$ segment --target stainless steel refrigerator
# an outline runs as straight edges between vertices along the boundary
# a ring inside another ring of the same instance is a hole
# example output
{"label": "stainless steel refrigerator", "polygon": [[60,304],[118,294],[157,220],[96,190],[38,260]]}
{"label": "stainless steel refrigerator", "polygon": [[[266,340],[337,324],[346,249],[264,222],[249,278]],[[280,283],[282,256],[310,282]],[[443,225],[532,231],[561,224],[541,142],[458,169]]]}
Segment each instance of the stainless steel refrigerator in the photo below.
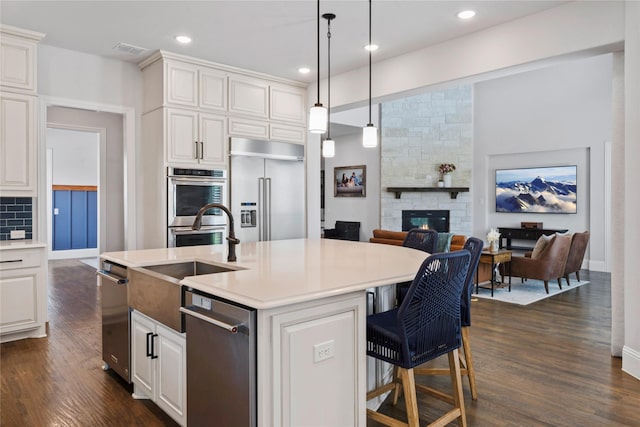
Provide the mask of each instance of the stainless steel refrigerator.
{"label": "stainless steel refrigerator", "polygon": [[305,187],[304,146],[297,144],[239,138],[230,138],[230,204],[235,223],[236,236],[243,242],[249,242],[301,238],[305,237]]}

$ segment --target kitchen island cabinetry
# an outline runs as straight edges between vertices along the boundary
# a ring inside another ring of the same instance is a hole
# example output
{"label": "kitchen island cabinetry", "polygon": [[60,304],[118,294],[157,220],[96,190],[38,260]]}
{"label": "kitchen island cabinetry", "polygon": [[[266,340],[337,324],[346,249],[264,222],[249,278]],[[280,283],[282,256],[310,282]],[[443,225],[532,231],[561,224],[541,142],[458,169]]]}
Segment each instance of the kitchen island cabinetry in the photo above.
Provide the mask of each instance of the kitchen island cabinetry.
{"label": "kitchen island cabinetry", "polygon": [[152,319],[134,310],[131,314],[131,365],[132,379],[134,386],[134,397],[151,399],[177,422],[181,425],[186,425],[186,353],[185,334],[180,334]]}
{"label": "kitchen island cabinetry", "polygon": [[[236,249],[237,261],[231,264],[226,261],[227,245],[203,246],[107,253],[102,255],[105,259],[131,267],[192,261],[207,262],[234,270],[186,277],[180,282],[182,286],[219,299],[256,310],[257,326],[257,418],[259,426],[292,425],[316,425],[320,419],[326,425],[365,426],[367,377],[365,340],[366,334],[366,289],[382,287],[389,290],[388,285],[412,280],[425,258],[424,252],[404,247],[327,239],[294,239],[239,244]],[[215,399],[215,393],[225,393],[211,383],[211,399]],[[152,331],[142,330],[141,337]],[[185,333],[189,340],[189,328]]]}
{"label": "kitchen island cabinetry", "polygon": [[30,241],[2,241],[0,245],[0,342],[12,341],[17,339],[46,337],[47,303],[46,270],[47,264],[45,251],[46,245]]}

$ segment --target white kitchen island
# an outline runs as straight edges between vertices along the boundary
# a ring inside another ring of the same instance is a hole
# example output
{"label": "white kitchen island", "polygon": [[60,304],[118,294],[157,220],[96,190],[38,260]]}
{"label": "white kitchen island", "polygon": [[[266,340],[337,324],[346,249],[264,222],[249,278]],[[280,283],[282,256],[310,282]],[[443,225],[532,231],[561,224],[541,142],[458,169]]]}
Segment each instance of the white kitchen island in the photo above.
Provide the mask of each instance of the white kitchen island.
{"label": "white kitchen island", "polygon": [[130,267],[134,267],[188,260],[197,260],[233,267],[236,271],[188,277],[181,281],[182,285],[253,308],[257,310],[257,419],[260,426],[318,425],[347,426],[366,426],[366,289],[412,280],[425,258],[424,252],[397,246],[325,239],[299,239],[241,244],[237,246],[237,263],[226,262],[227,245],[189,247],[105,253],[102,258]]}

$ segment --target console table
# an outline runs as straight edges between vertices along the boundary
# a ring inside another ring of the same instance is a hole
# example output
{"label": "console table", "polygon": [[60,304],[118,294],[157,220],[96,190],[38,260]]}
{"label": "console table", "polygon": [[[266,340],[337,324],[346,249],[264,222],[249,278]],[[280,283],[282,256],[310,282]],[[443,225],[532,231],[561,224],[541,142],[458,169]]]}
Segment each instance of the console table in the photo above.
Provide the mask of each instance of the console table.
{"label": "console table", "polygon": [[[568,229],[544,229],[522,228],[511,228],[499,227],[498,231],[500,234],[500,242],[499,247],[509,250],[530,250],[534,247],[524,246],[512,246],[512,239],[537,241],[542,235],[550,235],[556,233],[566,233]],[[503,239],[506,239],[506,245],[503,244]]]}

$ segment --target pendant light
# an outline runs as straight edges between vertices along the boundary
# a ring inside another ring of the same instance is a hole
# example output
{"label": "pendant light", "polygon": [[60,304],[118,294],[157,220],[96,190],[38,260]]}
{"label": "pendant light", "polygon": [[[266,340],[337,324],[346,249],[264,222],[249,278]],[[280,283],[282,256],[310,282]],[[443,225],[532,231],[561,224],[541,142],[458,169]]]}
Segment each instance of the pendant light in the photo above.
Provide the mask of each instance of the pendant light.
{"label": "pendant light", "polygon": [[336,15],[331,13],[326,13],[321,16],[327,20],[328,29],[327,33],[328,45],[328,70],[327,85],[328,89],[327,104],[327,137],[324,141],[322,147],[322,155],[326,158],[330,158],[335,156],[335,141],[331,139],[330,132],[330,96],[331,92],[330,79],[330,51],[331,29],[331,20],[335,19]]}
{"label": "pendant light", "polygon": [[320,101],[320,0],[317,0],[317,103],[310,109],[309,124],[309,131],[312,133],[322,134],[326,132],[327,126],[328,113]]}
{"label": "pendant light", "polygon": [[[369,55],[369,122],[363,129],[363,146],[367,148],[372,148],[377,146],[377,129],[372,122],[372,109],[371,105],[372,91],[371,75],[372,63],[372,48],[368,49]],[[369,47],[372,47],[371,32],[372,23],[371,14],[371,5],[373,1],[369,0]]]}

